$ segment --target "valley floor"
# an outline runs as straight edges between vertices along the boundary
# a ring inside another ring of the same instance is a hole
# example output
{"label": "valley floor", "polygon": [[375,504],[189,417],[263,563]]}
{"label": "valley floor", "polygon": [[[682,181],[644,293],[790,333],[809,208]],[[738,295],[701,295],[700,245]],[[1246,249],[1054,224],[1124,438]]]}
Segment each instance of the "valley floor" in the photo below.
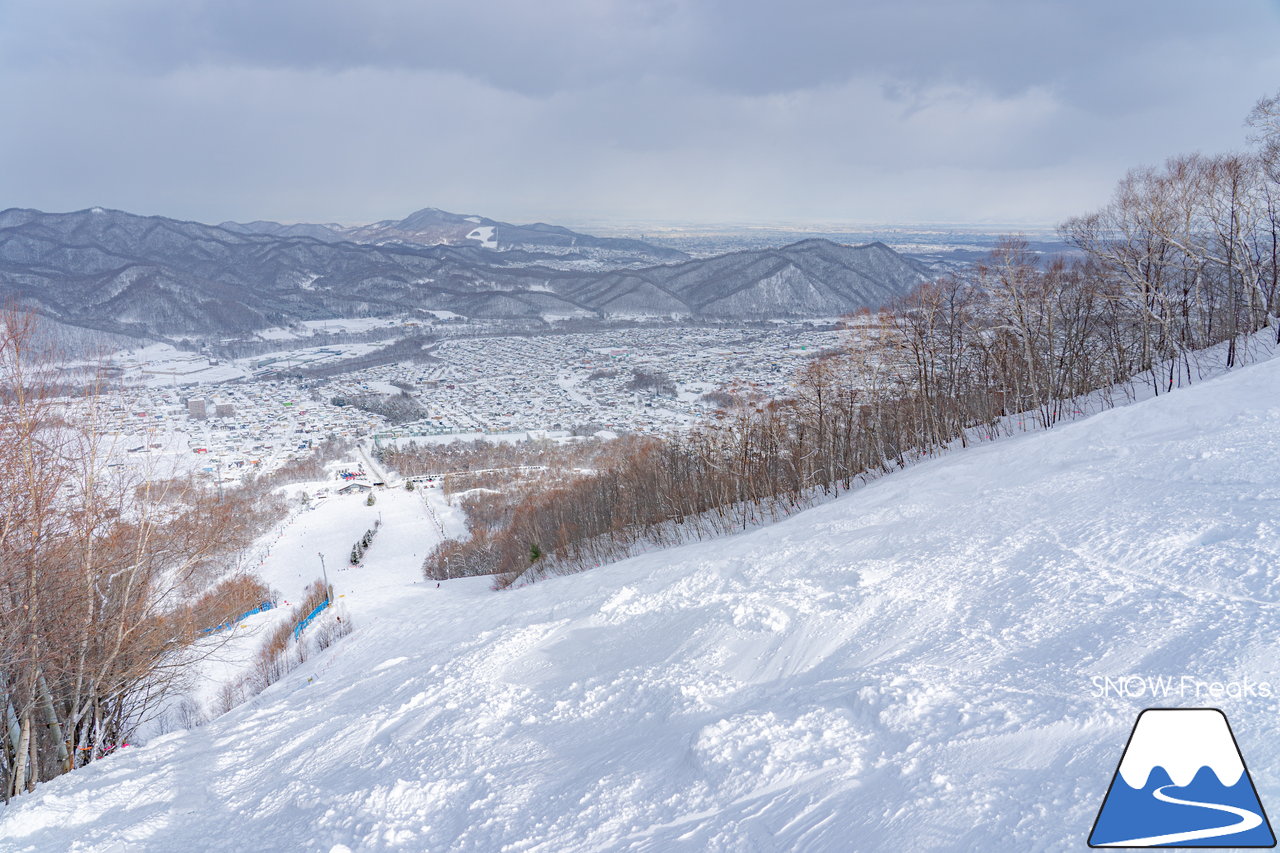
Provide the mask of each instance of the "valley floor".
{"label": "valley floor", "polygon": [[[634,558],[596,571],[495,594],[484,579],[427,584],[417,572],[422,553],[439,535],[416,492],[379,492],[383,526],[362,570],[333,575],[356,631],[254,699],[198,729],[169,734],[49,783],[0,811],[0,848],[13,851],[254,850],[344,851],[829,850],[1081,850],[1138,710],[1146,706],[1217,705],[1229,716],[1264,805],[1280,811],[1280,723],[1276,698],[1100,697],[1093,678],[1129,674],[1280,683],[1280,361],[1274,359],[1172,394],[1062,426],[926,462],[765,529]],[[354,498],[349,522],[362,530],[365,509]]]}

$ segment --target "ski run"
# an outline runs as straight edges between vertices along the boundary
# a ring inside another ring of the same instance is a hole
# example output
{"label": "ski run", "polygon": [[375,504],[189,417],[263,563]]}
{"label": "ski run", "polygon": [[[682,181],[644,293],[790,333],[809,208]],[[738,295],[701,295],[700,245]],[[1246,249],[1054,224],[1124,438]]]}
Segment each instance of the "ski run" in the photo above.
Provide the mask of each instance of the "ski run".
{"label": "ski run", "polygon": [[[350,618],[355,630],[246,703],[196,728],[168,733],[49,782],[0,811],[0,849],[7,851],[479,851],[1082,850],[1136,714],[1145,706],[1218,706],[1229,716],[1264,804],[1280,811],[1280,721],[1274,696],[1100,695],[1098,684],[1132,675],[1280,683],[1280,361],[1271,359],[1182,390],[1038,433],[975,447],[917,465],[776,524],[722,539],[642,555],[592,571],[494,594],[485,578],[427,583],[418,566],[441,534],[462,524],[436,490],[380,489],[373,507],[360,496],[333,497],[291,519],[260,546],[261,574],[289,600],[319,575],[320,552],[340,599],[326,618]],[[282,614],[266,612],[236,627],[222,678]],[[360,567],[347,567],[351,545],[380,516],[381,528]]]}

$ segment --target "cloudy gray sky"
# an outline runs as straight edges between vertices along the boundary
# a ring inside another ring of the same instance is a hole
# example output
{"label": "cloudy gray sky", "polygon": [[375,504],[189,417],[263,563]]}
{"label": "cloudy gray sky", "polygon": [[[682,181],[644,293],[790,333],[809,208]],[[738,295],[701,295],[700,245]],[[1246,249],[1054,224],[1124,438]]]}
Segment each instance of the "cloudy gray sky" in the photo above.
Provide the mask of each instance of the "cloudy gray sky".
{"label": "cloudy gray sky", "polygon": [[0,0],[0,205],[68,210],[97,205],[204,220],[371,221],[429,206],[516,220],[1050,223],[1100,204],[1124,169],[1181,152],[1231,150],[1246,145],[1242,120],[1257,97],[1280,90],[1280,0],[893,0],[449,0],[78,0]]}

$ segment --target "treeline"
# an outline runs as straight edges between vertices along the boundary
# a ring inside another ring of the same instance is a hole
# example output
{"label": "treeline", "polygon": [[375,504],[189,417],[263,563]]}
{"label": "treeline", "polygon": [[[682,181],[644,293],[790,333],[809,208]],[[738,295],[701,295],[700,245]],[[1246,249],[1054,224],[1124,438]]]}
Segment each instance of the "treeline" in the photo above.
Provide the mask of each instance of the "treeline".
{"label": "treeline", "polygon": [[[164,478],[131,466],[111,467],[110,439],[99,434],[92,416],[69,422],[60,389],[50,382],[58,359],[39,344],[37,318],[17,310],[0,311],[0,466],[7,474],[7,488],[0,492],[0,711],[6,724],[0,730],[0,795],[7,799],[110,752],[127,742],[139,724],[157,714],[167,698],[182,691],[197,660],[216,651],[220,638],[202,633],[261,603],[268,593],[256,579],[240,575],[226,578],[244,548],[288,511],[284,500],[273,493],[274,479],[257,477],[240,487],[218,491],[190,477]],[[97,406],[90,388],[89,413]]]}
{"label": "treeline", "polygon": [[633,368],[631,378],[625,386],[626,390],[635,391],[645,391],[658,396],[676,397],[677,392],[677,384],[663,371],[647,371],[637,368]]}
{"label": "treeline", "polygon": [[[173,343],[177,348],[192,351],[206,351],[213,356],[228,360],[252,357],[280,351],[291,346],[297,346],[297,339],[283,340],[278,339],[262,340],[249,339],[235,340],[215,339],[204,340],[178,340]],[[296,327],[292,328],[308,347],[332,346],[380,341],[404,336],[404,329],[399,326],[384,326],[353,332],[314,330]],[[136,345],[136,339],[128,341],[127,346]],[[410,337],[420,336],[417,332]]]}
{"label": "treeline", "polygon": [[358,566],[362,561],[365,553],[371,545],[380,527],[381,522],[379,517],[375,522],[373,527],[369,528],[353,546],[349,558],[349,564],[352,566]]}
{"label": "treeline", "polygon": [[355,442],[348,438],[332,438],[317,443],[309,454],[292,458],[274,471],[265,474],[252,472],[244,480],[246,487],[257,487],[265,490],[286,484],[323,479],[327,478],[326,465],[333,461],[346,456],[355,446]]}
{"label": "treeline", "polygon": [[1111,405],[1110,390],[1137,379],[1159,392],[1199,378],[1195,352],[1225,342],[1228,368],[1246,354],[1239,344],[1280,313],[1276,283],[1280,253],[1280,115],[1275,98],[1261,101],[1251,120],[1259,135],[1260,149],[1248,155],[1178,158],[1162,169],[1130,173],[1103,211],[1065,223],[1063,235],[1081,250],[1082,259],[1045,265],[1013,238],[973,271],[924,284],[878,314],[852,318],[845,347],[805,365],[788,399],[740,404],[690,432],[663,439],[635,440],[626,455],[612,455],[586,475],[529,493],[504,513],[506,519],[463,541],[444,541],[424,562],[428,578],[494,573],[497,586],[557,572],[580,570],[651,547],[741,529],[789,514],[813,501],[956,444],[991,438],[1020,426],[1050,427],[1082,405]]}
{"label": "treeline", "polygon": [[505,442],[494,442],[481,440],[440,443],[410,441],[382,447],[374,451],[378,461],[406,476],[424,476],[530,466],[540,466],[550,469],[589,467],[593,464],[606,443],[594,438],[585,438],[569,443],[561,443],[546,439]]}
{"label": "treeline", "polygon": [[[187,695],[177,708],[177,724],[184,728],[192,728],[208,721],[210,714],[217,716],[251,699],[307,660],[316,652],[322,651],[352,632],[353,624],[344,607],[332,605],[333,588],[319,578],[306,587],[304,595],[266,637],[259,647],[251,668],[234,679],[223,682],[211,707],[207,709]],[[239,591],[243,600],[256,604],[264,599],[254,600],[248,591],[253,588],[264,589],[257,579],[241,577],[230,580],[241,587]],[[238,617],[251,608],[234,611]],[[219,601],[220,607],[225,610],[225,602]]]}
{"label": "treeline", "polygon": [[[442,492],[464,511],[467,534],[465,541],[447,540],[427,558],[427,576],[436,579],[493,573],[493,555],[509,534],[511,525],[518,512],[527,512],[532,503],[549,494],[557,494],[581,480],[615,468],[651,441],[630,436],[607,441],[591,440],[561,445],[545,442],[531,443],[513,458],[528,462],[539,459],[538,448],[542,448],[541,465],[518,468],[503,468],[448,474],[442,485]],[[536,554],[536,548],[531,542],[529,551]]]}
{"label": "treeline", "polygon": [[337,396],[330,398],[330,404],[337,406],[352,406],[383,418],[391,424],[403,424],[423,419],[429,414],[410,392],[402,390],[394,394],[363,393],[347,397]]}
{"label": "treeline", "polygon": [[280,622],[260,647],[252,669],[236,680],[223,683],[214,712],[222,713],[248,700],[279,680],[309,658],[314,651],[322,651],[344,636],[350,634],[353,626],[349,617],[344,621],[345,611],[332,613],[332,617],[309,623],[308,619],[323,605],[332,604],[333,589],[318,578],[306,588],[303,599],[295,604],[286,618]]}
{"label": "treeline", "polygon": [[172,615],[184,628],[190,640],[198,639],[201,635],[234,626],[242,615],[265,604],[272,604],[274,594],[260,579],[252,575],[241,573],[224,578],[193,602],[177,607]]}
{"label": "treeline", "polygon": [[433,336],[416,333],[398,339],[387,345],[364,355],[339,360],[310,367],[302,367],[278,372],[282,375],[292,375],[307,379],[322,379],[386,364],[401,362],[432,362],[437,360],[428,352],[437,339]]}
{"label": "treeline", "polygon": [[[1248,119],[1259,147],[1251,153],[1208,156],[1200,154],[1171,158],[1163,167],[1134,169],[1121,181],[1111,202],[1098,212],[1070,220],[1061,227],[1065,238],[1093,258],[1135,322],[1143,369],[1160,362],[1181,362],[1172,369],[1190,369],[1187,353],[1223,341],[1234,341],[1259,329],[1276,313],[1280,278],[1280,100],[1279,96],[1261,100]],[[1237,362],[1236,345],[1228,344],[1228,366]]]}

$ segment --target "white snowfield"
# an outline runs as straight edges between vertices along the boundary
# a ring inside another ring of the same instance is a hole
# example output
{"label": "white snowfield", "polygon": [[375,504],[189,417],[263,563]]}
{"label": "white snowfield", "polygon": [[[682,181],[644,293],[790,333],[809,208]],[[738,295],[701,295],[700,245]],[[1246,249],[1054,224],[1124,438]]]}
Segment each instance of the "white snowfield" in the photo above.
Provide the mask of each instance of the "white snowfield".
{"label": "white snowfield", "polygon": [[495,226],[480,226],[473,230],[468,234],[466,239],[479,241],[483,248],[496,249],[498,244],[494,235],[495,230]]}
{"label": "white snowfield", "polygon": [[1094,676],[1163,675],[1280,684],[1280,361],[1273,361],[1053,430],[963,451],[909,469],[776,525],[502,593],[489,592],[485,580],[424,584],[411,555],[435,535],[414,492],[378,492],[384,525],[347,603],[356,631],[251,702],[196,730],[171,734],[41,786],[0,813],[0,849],[7,851],[334,851],[469,851],[1082,850],[1139,709],[1148,706],[1220,706],[1230,720],[1264,804],[1280,812],[1280,723],[1275,698],[1101,697]]}

